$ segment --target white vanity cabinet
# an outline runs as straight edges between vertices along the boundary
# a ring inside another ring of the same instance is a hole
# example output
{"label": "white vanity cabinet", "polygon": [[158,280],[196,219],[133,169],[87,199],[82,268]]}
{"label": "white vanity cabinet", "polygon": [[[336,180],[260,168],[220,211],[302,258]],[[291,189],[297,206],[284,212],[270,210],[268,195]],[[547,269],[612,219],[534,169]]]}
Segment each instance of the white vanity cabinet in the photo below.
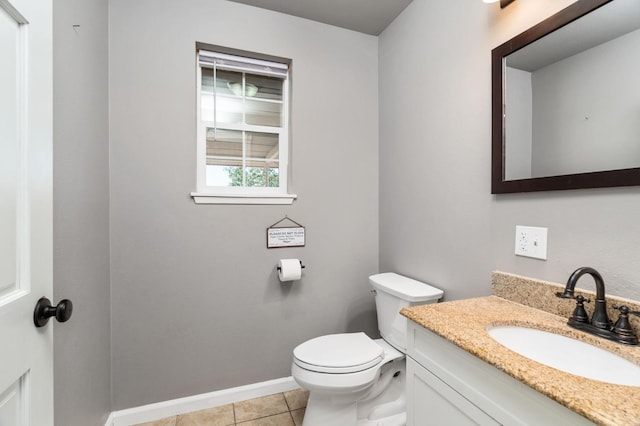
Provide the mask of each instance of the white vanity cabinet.
{"label": "white vanity cabinet", "polygon": [[408,321],[407,364],[407,426],[479,425],[593,425],[590,421],[462,349],[452,343],[412,321]]}

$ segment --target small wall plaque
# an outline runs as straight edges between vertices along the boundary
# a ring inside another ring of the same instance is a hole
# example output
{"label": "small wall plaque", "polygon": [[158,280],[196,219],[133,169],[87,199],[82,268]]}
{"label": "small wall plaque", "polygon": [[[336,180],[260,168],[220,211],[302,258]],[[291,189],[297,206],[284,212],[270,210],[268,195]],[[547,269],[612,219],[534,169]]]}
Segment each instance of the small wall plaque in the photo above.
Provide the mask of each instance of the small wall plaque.
{"label": "small wall plaque", "polygon": [[[286,216],[285,217],[267,228],[267,248],[303,247],[305,246],[305,227]],[[287,220],[298,226],[292,227],[275,226]]]}

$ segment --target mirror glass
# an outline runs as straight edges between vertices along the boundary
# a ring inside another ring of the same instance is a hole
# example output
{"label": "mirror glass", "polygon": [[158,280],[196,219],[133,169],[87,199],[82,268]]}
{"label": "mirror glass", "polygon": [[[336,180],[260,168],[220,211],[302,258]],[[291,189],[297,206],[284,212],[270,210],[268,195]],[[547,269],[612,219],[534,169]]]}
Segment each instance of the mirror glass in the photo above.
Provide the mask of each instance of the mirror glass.
{"label": "mirror glass", "polygon": [[640,184],[640,55],[635,52],[640,52],[640,0],[580,0],[564,10],[497,48],[493,52],[493,193],[583,188]]}

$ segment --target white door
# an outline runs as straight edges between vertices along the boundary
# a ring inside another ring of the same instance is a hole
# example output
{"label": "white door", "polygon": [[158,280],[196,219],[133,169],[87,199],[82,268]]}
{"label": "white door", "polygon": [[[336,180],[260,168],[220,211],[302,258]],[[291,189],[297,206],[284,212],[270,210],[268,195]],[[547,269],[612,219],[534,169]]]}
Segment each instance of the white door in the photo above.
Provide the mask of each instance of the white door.
{"label": "white door", "polygon": [[52,12],[52,0],[0,0],[0,426],[53,426],[53,361],[52,322],[41,328],[35,328],[33,316],[34,308],[40,296],[52,297]]}

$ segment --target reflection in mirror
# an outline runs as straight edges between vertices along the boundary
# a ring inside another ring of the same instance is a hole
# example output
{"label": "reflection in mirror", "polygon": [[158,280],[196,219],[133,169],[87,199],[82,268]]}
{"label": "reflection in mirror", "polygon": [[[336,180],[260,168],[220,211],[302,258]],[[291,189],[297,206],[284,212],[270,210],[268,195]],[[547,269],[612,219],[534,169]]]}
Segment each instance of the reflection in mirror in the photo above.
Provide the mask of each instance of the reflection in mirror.
{"label": "reflection in mirror", "polygon": [[640,55],[636,54],[640,48],[640,0],[582,0],[493,50],[493,150],[493,193],[582,188],[640,184]]}

